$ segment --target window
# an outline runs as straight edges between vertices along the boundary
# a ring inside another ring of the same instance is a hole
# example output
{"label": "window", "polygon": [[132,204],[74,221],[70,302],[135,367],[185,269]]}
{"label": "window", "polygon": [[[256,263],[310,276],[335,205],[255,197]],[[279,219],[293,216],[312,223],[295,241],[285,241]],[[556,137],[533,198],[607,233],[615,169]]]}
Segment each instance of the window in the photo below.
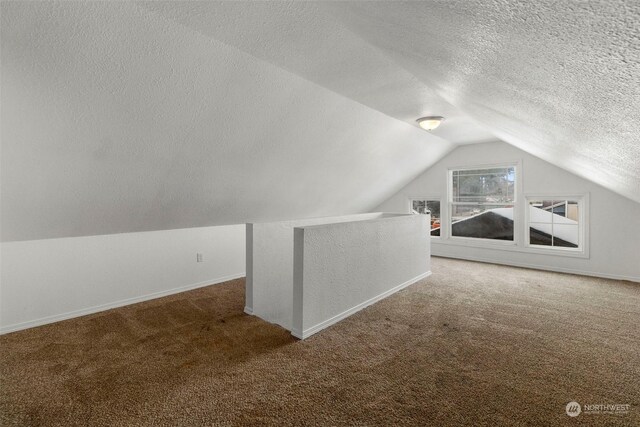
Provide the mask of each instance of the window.
{"label": "window", "polygon": [[585,244],[584,224],[585,220],[584,212],[585,200],[584,195],[579,197],[559,197],[555,198],[545,197],[530,197],[526,198],[527,212],[527,244],[531,247],[543,248],[557,250],[582,251]]}
{"label": "window", "polygon": [[451,226],[451,237],[458,237],[510,241],[514,241],[514,209],[516,198],[516,166],[504,166],[500,167],[450,170],[449,184],[450,184],[449,199]]}
{"label": "window", "polygon": [[430,235],[433,237],[440,237],[440,200],[422,199],[411,199],[411,205],[412,213],[417,214],[425,214],[429,212],[431,213],[431,230]]}

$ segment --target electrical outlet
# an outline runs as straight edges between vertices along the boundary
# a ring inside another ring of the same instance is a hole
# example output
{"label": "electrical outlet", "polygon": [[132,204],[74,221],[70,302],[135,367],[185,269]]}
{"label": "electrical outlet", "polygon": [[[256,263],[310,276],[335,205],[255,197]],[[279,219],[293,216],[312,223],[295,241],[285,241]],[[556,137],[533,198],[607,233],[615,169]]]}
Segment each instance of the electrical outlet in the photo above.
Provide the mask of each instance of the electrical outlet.
{"label": "electrical outlet", "polygon": [[203,254],[201,253],[197,253],[196,256],[196,261],[200,263],[201,262],[203,262]]}

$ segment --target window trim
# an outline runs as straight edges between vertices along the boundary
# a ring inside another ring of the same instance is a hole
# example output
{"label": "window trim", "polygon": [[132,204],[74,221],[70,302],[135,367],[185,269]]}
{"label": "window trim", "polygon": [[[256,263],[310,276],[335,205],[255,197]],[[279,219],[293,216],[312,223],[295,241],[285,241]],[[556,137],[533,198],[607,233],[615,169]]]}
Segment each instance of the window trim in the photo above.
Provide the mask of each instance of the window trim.
{"label": "window trim", "polygon": [[[525,234],[524,239],[524,247],[527,252],[549,255],[554,255],[583,258],[589,258],[589,193],[573,193],[569,194],[568,193],[528,193],[524,195],[525,216],[524,227]],[[531,245],[530,240],[529,227],[530,217],[529,202],[536,200],[572,200],[578,202],[579,218],[579,240],[582,246],[578,248],[558,247],[537,245]]]}
{"label": "window trim", "polygon": [[432,236],[430,233],[430,238],[439,240],[443,238],[442,234],[443,232],[443,205],[441,196],[435,196],[431,197],[408,197],[408,212],[412,214],[413,208],[413,201],[415,200],[436,201],[440,203],[440,236]]}
{"label": "window trim", "polygon": [[[446,206],[447,210],[446,223],[446,239],[448,243],[475,247],[512,250],[520,245],[522,232],[520,230],[521,226],[520,205],[522,190],[522,160],[513,161],[490,164],[481,164],[467,165],[459,167],[448,167],[446,180],[447,186]],[[514,237],[512,241],[458,236],[453,236],[452,231],[453,181],[453,171],[486,169],[508,168],[513,166],[515,173],[515,179],[513,209],[514,209],[513,220]],[[441,217],[443,217],[442,212],[442,203],[441,206]],[[441,236],[442,234],[442,225],[441,227]]]}

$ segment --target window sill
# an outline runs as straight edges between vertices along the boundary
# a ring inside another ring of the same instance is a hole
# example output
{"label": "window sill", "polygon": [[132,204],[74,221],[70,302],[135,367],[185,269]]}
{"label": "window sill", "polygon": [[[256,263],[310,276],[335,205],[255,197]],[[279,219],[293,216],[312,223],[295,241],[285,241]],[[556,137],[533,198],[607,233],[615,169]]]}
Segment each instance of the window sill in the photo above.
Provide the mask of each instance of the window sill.
{"label": "window sill", "polygon": [[442,239],[451,243],[466,246],[491,247],[511,247],[516,246],[516,242],[513,240],[487,239],[485,238],[473,238],[467,237],[453,236],[446,239]]}
{"label": "window sill", "polygon": [[519,249],[524,252],[531,253],[547,255],[551,255],[571,257],[578,258],[589,258],[589,254],[583,249],[579,250],[568,248],[550,248],[531,246],[527,246]]}
{"label": "window sill", "polygon": [[475,241],[477,239],[465,238],[447,238],[432,239],[432,243],[436,245],[454,246],[458,246],[483,249],[487,249],[503,251],[516,252],[527,254],[532,254],[558,256],[564,257],[588,259],[589,255],[587,251],[577,251],[558,249],[551,249],[519,246],[516,242],[510,241],[490,241],[485,240]]}

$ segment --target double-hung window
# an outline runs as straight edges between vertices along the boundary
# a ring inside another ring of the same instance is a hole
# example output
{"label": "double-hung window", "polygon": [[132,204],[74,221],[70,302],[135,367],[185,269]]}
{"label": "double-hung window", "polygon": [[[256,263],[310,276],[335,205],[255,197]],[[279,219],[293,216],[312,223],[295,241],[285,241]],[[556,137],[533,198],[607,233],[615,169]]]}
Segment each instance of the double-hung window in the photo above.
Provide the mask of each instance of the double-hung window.
{"label": "double-hung window", "polygon": [[454,169],[449,171],[449,201],[450,235],[454,237],[509,241],[514,241],[514,209],[516,201],[516,169],[514,165],[496,167],[465,169]]}

